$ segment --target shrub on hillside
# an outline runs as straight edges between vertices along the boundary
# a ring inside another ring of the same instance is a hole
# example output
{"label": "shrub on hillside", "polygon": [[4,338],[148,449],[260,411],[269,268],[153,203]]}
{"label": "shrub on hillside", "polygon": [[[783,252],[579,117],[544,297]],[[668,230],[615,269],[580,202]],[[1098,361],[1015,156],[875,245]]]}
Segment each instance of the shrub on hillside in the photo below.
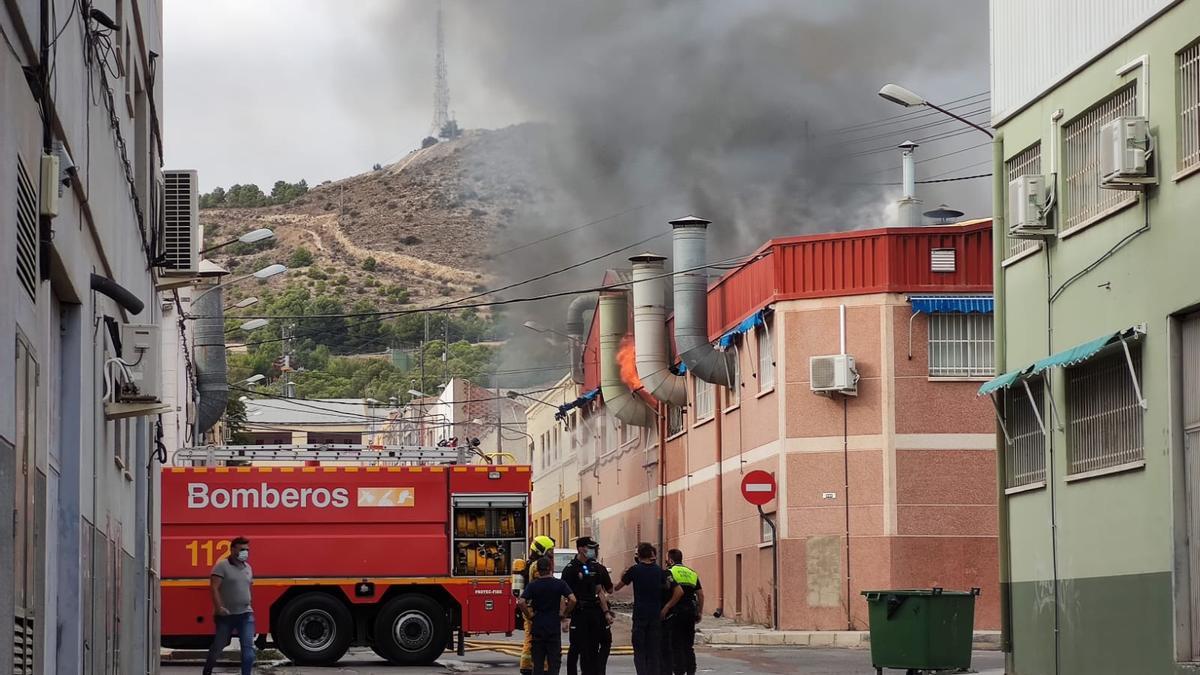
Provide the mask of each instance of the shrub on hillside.
{"label": "shrub on hillside", "polygon": [[375,271],[377,268],[377,260],[373,257],[368,257],[361,263],[361,267],[364,271],[371,272]]}
{"label": "shrub on hillside", "polygon": [[313,264],[314,260],[313,254],[307,249],[303,247],[299,247],[293,251],[288,260],[288,266],[291,268],[297,268],[306,267]]}

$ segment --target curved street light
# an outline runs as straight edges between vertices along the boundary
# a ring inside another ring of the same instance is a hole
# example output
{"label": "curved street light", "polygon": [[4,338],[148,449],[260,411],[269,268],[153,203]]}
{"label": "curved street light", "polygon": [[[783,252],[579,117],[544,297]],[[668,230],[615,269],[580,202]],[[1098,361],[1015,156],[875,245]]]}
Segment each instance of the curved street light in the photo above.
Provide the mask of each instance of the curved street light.
{"label": "curved street light", "polygon": [[280,264],[273,264],[249,274],[237,277],[231,280],[209,287],[192,299],[193,306],[203,297],[214,290],[232,285],[251,278],[263,280],[277,275],[286,272],[288,268],[284,265]]}
{"label": "curved street light", "polygon": [[251,244],[275,237],[272,229],[263,228],[259,228],[246,233],[236,238],[216,244],[200,251],[200,255],[237,243]]}
{"label": "curved street light", "polygon": [[934,109],[971,127],[985,134],[990,138],[994,138],[994,134],[986,128],[929,101],[908,89],[893,83],[887,83],[879,90],[878,95],[886,100],[905,107],[924,106]]}

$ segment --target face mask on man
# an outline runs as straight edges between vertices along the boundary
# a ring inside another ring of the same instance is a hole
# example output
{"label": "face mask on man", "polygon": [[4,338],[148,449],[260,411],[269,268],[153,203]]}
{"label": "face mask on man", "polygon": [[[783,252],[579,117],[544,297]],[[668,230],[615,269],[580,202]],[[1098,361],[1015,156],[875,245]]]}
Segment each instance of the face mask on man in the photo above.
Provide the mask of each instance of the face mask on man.
{"label": "face mask on man", "polygon": [[247,562],[249,555],[249,549],[243,549],[238,551],[236,555],[238,561],[243,562]]}
{"label": "face mask on man", "polygon": [[598,555],[598,549],[593,547],[586,548],[586,556],[588,560],[596,561]]}

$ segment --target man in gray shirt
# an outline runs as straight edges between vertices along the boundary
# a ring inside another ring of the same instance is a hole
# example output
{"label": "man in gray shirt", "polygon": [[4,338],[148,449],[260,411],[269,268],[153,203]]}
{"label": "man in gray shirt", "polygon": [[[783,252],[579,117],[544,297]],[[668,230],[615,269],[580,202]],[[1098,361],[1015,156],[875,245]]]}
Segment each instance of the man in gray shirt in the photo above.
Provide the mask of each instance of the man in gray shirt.
{"label": "man in gray shirt", "polygon": [[232,539],[229,556],[217,562],[211,573],[210,583],[214,612],[215,634],[203,670],[203,675],[211,675],[218,658],[231,641],[231,637],[236,631],[241,647],[241,675],[251,675],[255,659],[254,647],[255,627],[253,611],[251,606],[252,570],[248,563],[249,543],[243,536]]}

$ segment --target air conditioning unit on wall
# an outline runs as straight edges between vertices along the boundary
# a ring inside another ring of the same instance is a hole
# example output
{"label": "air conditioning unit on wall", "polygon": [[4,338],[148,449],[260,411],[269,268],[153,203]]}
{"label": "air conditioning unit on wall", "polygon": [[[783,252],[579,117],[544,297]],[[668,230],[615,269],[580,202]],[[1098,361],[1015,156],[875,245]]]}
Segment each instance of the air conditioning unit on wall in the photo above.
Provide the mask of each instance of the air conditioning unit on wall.
{"label": "air conditioning unit on wall", "polygon": [[122,402],[145,403],[161,401],[161,343],[158,325],[144,324],[121,324],[122,360],[131,379],[122,383],[117,399]]}
{"label": "air conditioning unit on wall", "polygon": [[1008,217],[1010,221],[1008,227],[1009,236],[1015,238],[1044,238],[1055,234],[1054,228],[1047,218],[1047,196],[1045,175],[1037,174],[1025,174],[1017,177],[1008,184]]}
{"label": "air conditioning unit on wall", "polygon": [[848,396],[856,396],[859,377],[855,365],[854,356],[840,354],[839,355],[815,356],[810,358],[810,384],[812,392],[825,395],[840,394]]}
{"label": "air conditioning unit on wall", "polygon": [[198,272],[201,245],[198,212],[198,179],[196,170],[167,170],[163,172],[164,182],[164,195],[162,211],[162,225],[163,252],[161,272],[165,276],[192,276]]}
{"label": "air conditioning unit on wall", "polygon": [[1128,116],[1115,119],[1107,123],[1100,130],[1100,187],[1111,189],[1141,189],[1142,185],[1155,183],[1156,179],[1150,176],[1150,159],[1153,143],[1147,118],[1138,116]]}

